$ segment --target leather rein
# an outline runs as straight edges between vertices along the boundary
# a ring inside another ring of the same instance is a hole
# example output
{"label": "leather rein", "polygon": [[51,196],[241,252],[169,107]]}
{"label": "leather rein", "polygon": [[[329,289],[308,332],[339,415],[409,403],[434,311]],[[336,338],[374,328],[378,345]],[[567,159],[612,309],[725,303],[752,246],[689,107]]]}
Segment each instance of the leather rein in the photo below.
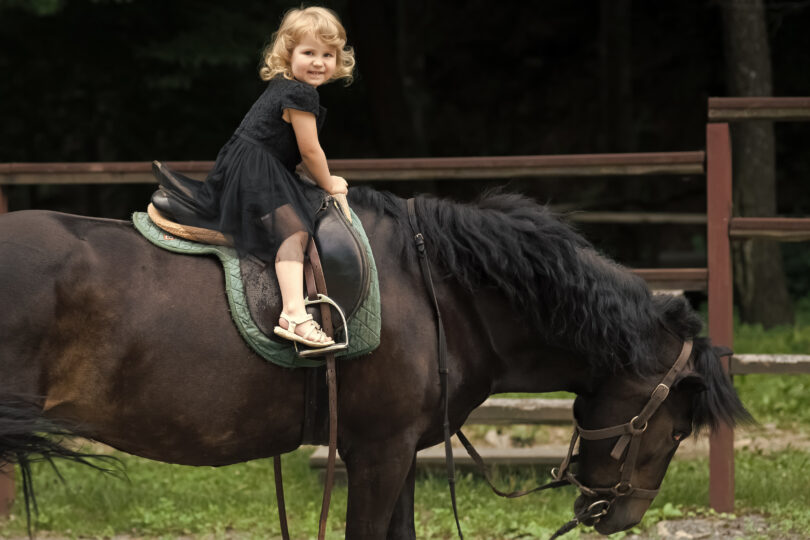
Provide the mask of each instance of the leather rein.
{"label": "leather rein", "polygon": [[[550,539],[558,538],[586,520],[593,525],[606,514],[613,503],[620,497],[633,497],[653,500],[660,489],[643,489],[632,485],[630,481],[636,465],[642,437],[650,419],[669,395],[670,388],[678,376],[685,368],[692,352],[693,344],[692,340],[685,340],[678,357],[651,395],[641,412],[626,423],[599,429],[583,429],[575,416],[573,433],[567,454],[559,467],[552,470],[552,481],[532,489],[506,493],[493,486],[487,467],[468,439],[458,430],[456,434],[494,492],[501,497],[514,498],[547,489],[575,485],[584,496],[598,499],[576,514],[572,520],[562,526]],[[408,215],[420,266],[426,289],[436,316],[438,333],[438,357],[447,473],[453,509],[459,536],[463,538],[458,516],[455,487],[454,460],[450,441],[448,381],[449,371],[447,365],[446,339],[426,252],[424,235],[420,231],[415,210],[415,199],[407,199]],[[578,438],[589,440],[598,440],[619,437],[609,456],[618,462],[621,473],[620,481],[612,487],[590,487],[583,484],[570,469],[570,465],[577,461],[578,455],[573,454]]]}

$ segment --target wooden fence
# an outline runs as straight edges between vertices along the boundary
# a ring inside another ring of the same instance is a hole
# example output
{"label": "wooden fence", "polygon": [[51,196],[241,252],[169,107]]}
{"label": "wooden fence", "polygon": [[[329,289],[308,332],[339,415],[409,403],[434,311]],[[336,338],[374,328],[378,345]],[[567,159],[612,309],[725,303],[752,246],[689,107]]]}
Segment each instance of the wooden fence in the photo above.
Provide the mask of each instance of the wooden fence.
{"label": "wooden fence", "polygon": [[[733,348],[733,289],[730,245],[731,239],[768,238],[780,241],[810,239],[810,219],[732,217],[732,150],[728,121],[769,120],[810,120],[810,98],[709,98],[708,114],[710,122],[707,126],[707,225],[709,330],[713,343]],[[734,508],[734,469],[733,430],[724,424],[712,433],[710,449],[710,506],[720,512],[732,512]],[[744,365],[756,373],[808,373],[810,366],[805,358],[783,355],[761,355]],[[723,366],[728,373],[730,367],[728,358],[722,358]]]}
{"label": "wooden fence", "polygon": [[[810,98],[710,98],[706,151],[649,153],[503,157],[330,160],[330,170],[353,180],[387,180],[508,178],[523,177],[677,175],[707,175],[707,196],[708,268],[635,269],[654,289],[708,290],[710,335],[716,344],[733,346],[730,239],[761,237],[788,240],[810,239],[810,221],[780,218],[732,218],[731,213],[731,148],[728,124],[720,121],[769,120],[810,120]],[[0,213],[9,209],[2,185],[153,183],[149,163],[0,163]],[[712,436],[710,456],[710,503],[717,511],[731,511],[733,507],[733,432],[726,425]],[[733,373],[810,373],[810,356],[760,355],[742,355],[723,360],[725,369]],[[212,166],[213,162],[170,162],[169,166],[192,177],[204,175]],[[4,483],[0,477],[0,510],[7,508],[13,496],[13,476],[7,474]],[[640,220],[691,223],[704,221],[699,216],[680,214],[661,219],[642,215]],[[502,422],[519,423],[527,419],[517,409],[500,413]],[[639,221],[638,216],[624,220],[620,215],[604,214],[602,218],[622,222]]]}

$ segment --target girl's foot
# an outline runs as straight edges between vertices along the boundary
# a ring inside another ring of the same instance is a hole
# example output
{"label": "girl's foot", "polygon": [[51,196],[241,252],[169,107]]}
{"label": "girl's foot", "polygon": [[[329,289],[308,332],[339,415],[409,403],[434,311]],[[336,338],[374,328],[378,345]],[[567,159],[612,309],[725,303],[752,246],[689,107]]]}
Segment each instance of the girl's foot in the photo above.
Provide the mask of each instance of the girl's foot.
{"label": "girl's foot", "polygon": [[318,348],[328,346],[334,344],[334,340],[325,334],[318,323],[314,321],[312,315],[307,314],[297,318],[282,312],[279,321],[279,326],[274,327],[274,333],[286,339],[298,342],[310,347]]}

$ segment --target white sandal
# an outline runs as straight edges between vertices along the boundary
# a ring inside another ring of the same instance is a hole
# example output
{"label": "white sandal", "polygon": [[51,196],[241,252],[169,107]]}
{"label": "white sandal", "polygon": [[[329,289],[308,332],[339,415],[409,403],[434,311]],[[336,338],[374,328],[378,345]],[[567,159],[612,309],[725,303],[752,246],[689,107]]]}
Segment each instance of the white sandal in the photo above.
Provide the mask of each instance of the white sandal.
{"label": "white sandal", "polygon": [[289,316],[282,312],[279,317],[289,322],[287,330],[279,326],[275,326],[274,333],[283,338],[301,343],[309,347],[319,348],[329,346],[335,344],[334,340],[330,338],[326,341],[316,341],[309,339],[313,332],[318,332],[324,336],[327,336],[316,321],[308,332],[302,336],[294,332],[298,325],[314,320],[310,313],[298,320],[294,320]]}

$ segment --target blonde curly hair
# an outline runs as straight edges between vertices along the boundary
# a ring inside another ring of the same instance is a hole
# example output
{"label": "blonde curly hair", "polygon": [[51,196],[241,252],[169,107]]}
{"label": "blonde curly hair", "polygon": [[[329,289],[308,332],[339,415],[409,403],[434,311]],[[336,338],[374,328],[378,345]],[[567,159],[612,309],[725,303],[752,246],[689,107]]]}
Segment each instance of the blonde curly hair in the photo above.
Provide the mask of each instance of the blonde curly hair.
{"label": "blonde curly hair", "polygon": [[346,47],[346,32],[338,17],[332,10],[321,7],[299,8],[291,9],[284,15],[280,27],[272,36],[272,41],[264,50],[262,54],[263,61],[259,73],[261,79],[267,81],[279,75],[287,79],[293,79],[290,62],[292,51],[304,36],[311,35],[336,51],[336,69],[329,81],[345,79],[347,85],[352,82],[355,63],[353,47]]}

